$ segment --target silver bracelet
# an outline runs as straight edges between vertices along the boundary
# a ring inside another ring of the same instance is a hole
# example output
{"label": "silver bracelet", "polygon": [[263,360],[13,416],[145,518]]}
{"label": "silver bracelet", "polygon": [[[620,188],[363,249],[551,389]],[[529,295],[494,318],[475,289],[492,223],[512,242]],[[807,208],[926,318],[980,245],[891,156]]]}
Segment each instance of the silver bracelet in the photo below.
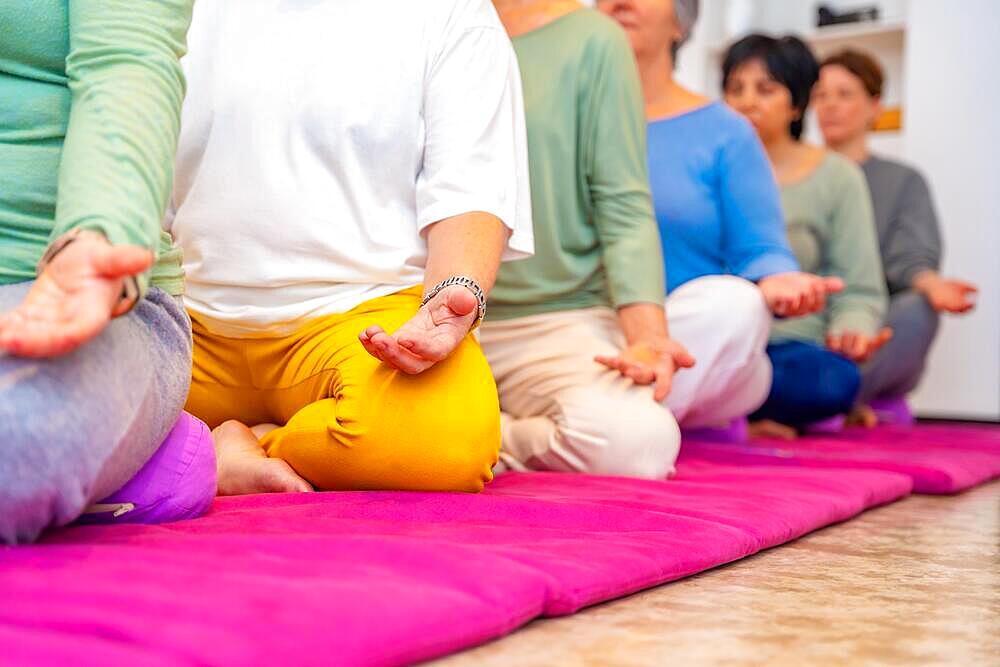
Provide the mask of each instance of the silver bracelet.
{"label": "silver bracelet", "polygon": [[476,328],[482,321],[486,314],[486,294],[475,280],[465,276],[452,276],[437,284],[423,299],[421,303],[421,307],[425,305],[440,292],[448,287],[457,285],[465,287],[473,293],[477,301],[477,316],[470,329],[470,331]]}

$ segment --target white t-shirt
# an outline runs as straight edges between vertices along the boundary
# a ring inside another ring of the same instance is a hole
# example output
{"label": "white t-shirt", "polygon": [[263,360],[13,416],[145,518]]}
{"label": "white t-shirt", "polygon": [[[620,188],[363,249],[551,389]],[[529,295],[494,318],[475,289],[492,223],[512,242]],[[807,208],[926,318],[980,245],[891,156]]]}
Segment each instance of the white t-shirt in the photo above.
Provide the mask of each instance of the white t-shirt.
{"label": "white t-shirt", "polygon": [[347,311],[364,301],[422,283],[427,251],[424,229],[437,221],[471,211],[491,212],[513,230],[504,259],[528,256],[533,250],[527,150],[520,76],[513,48],[490,2],[483,0],[215,0],[196,3],[184,66],[188,79],[171,206],[164,223],[184,251],[187,305],[217,333],[237,336],[292,328],[306,318]]}

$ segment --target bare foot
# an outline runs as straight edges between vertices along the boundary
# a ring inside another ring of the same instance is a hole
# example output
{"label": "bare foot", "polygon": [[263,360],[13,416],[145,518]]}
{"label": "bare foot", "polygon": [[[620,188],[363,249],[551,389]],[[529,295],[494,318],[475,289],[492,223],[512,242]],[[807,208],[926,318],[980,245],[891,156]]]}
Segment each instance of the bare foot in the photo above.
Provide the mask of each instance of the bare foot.
{"label": "bare foot", "polygon": [[860,426],[869,429],[875,428],[879,422],[878,417],[874,410],[869,405],[858,405],[853,408],[846,418],[845,425]]}
{"label": "bare foot", "polygon": [[257,438],[251,430],[238,421],[230,420],[213,429],[218,469],[218,495],[238,495],[260,493],[310,492],[314,489],[283,460],[267,457]]}
{"label": "bare foot", "polygon": [[748,433],[750,437],[755,437],[774,438],[789,441],[798,439],[798,431],[793,427],[771,420],[764,419],[759,421],[751,422],[748,427]]}

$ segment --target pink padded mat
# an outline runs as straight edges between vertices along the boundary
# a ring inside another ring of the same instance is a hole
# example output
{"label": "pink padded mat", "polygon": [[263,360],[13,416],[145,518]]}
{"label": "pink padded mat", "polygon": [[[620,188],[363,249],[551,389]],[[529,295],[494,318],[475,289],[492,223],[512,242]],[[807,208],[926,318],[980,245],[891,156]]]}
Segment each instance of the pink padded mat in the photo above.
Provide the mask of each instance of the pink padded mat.
{"label": "pink padded mat", "polygon": [[728,444],[703,442],[692,439],[684,441],[684,453],[697,458],[736,465],[782,465],[820,469],[827,467],[883,470],[905,474],[912,478],[915,493],[948,494],[959,492],[1000,476],[1000,427],[979,425],[921,424],[915,427],[880,427],[876,429],[849,428],[836,435],[813,435],[791,442],[776,440],[755,440],[745,444]]}
{"label": "pink padded mat", "polygon": [[740,468],[685,455],[674,480],[659,482],[551,474],[504,474],[481,495],[371,492],[221,498],[202,519],[160,526],[125,525],[76,527],[54,534],[36,546],[0,549],[0,662],[22,665],[398,665],[439,656],[498,637],[540,615],[559,615],[744,557],[909,493],[912,481],[905,475],[877,470],[757,466]]}

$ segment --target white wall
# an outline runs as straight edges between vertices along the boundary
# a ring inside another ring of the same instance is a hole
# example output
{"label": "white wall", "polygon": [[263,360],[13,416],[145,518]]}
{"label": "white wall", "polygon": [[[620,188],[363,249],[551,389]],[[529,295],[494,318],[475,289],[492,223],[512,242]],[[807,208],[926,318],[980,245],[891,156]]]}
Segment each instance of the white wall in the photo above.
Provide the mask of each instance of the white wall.
{"label": "white wall", "polygon": [[997,67],[1000,62],[1000,4],[993,0],[964,0],[960,3],[935,0],[910,0],[905,66],[910,75],[905,103],[906,157],[921,168],[932,186],[943,228],[945,247],[943,272],[972,280],[981,286],[978,310],[967,317],[947,317],[934,348],[926,376],[913,401],[921,415],[1000,420],[1000,161],[1000,88]]}

